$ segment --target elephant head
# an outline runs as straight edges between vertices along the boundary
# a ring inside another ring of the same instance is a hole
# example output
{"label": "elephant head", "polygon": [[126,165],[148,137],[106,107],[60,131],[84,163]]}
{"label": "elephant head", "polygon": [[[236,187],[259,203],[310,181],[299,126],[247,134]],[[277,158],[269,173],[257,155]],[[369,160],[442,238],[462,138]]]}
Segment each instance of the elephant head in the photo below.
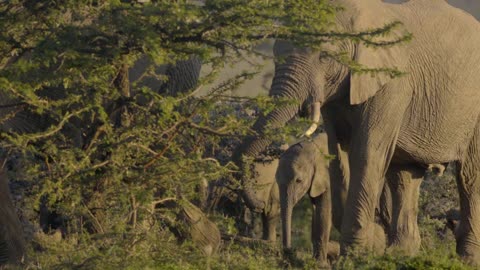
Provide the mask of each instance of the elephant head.
{"label": "elephant head", "polygon": [[[393,79],[388,73],[373,76],[362,76],[354,72],[346,65],[331,56],[338,52],[346,53],[346,57],[370,68],[382,70],[386,67],[394,67],[404,71],[409,58],[405,56],[405,48],[397,46],[378,49],[348,40],[322,44],[324,51],[295,46],[290,42],[282,40],[276,40],[274,47],[274,54],[277,60],[275,67],[275,73],[269,93],[273,98],[281,98],[294,99],[296,103],[278,107],[265,116],[259,118],[253,126],[255,134],[245,139],[241,145],[234,152],[234,160],[239,164],[242,156],[255,157],[271,143],[271,139],[266,135],[267,129],[273,129],[283,126],[305,108],[310,108],[310,118],[314,122],[304,135],[311,135],[317,127],[320,116],[320,109],[334,101],[345,100],[351,105],[361,104],[377,93],[385,85]],[[349,0],[331,1],[348,8],[344,11],[337,13],[334,31],[345,32],[359,31],[384,26],[385,22],[391,23],[396,20],[379,7],[382,1],[374,0],[359,1]],[[250,188],[245,188],[244,198],[249,208],[260,209],[264,207],[260,199],[256,198]],[[405,32],[394,29],[388,37],[375,38],[376,42],[385,42],[403,38]]]}
{"label": "elephant head", "polygon": [[[302,112],[306,112],[314,123],[307,132],[307,135],[311,135],[315,130],[320,119],[320,104],[316,95],[317,91],[315,89],[318,84],[313,76],[303,75],[296,68],[301,68],[294,63],[298,60],[296,57],[288,57],[285,63],[277,62],[275,69],[276,74],[284,74],[274,77],[269,94],[271,97],[280,99],[283,98],[296,101],[295,104],[287,104],[276,108],[266,116],[260,116],[254,124],[253,128],[255,135],[248,136],[233,152],[233,159],[239,166],[244,171],[242,159],[245,157],[250,158],[254,158],[271,144],[272,140],[265,134],[268,130],[282,127],[289,121]],[[262,210],[265,206],[263,200],[255,195],[254,187],[243,177],[245,186],[243,193],[243,197],[248,207],[255,210]],[[290,47],[289,43],[277,41],[274,48],[275,56],[279,58],[283,56]]]}
{"label": "elephant head", "polygon": [[311,141],[305,141],[292,146],[281,156],[276,174],[276,179],[279,187],[282,225],[283,244],[284,248],[291,248],[291,221],[293,208],[304,195],[308,192],[309,196],[313,199],[318,197],[329,190],[330,184],[330,179],[328,170],[329,162],[322,153],[320,146],[324,147],[325,143],[322,144],[318,141],[326,138],[325,134],[321,134]]}

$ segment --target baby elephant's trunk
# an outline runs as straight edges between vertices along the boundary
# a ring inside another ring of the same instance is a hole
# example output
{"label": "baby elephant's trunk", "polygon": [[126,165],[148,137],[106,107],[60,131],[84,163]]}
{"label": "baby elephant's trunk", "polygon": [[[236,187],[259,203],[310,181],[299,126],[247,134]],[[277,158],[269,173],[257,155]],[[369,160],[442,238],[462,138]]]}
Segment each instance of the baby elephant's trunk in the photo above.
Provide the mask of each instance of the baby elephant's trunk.
{"label": "baby elephant's trunk", "polygon": [[281,196],[281,203],[282,235],[282,241],[284,250],[291,249],[291,221],[292,217],[293,205],[287,201],[289,200],[285,198],[287,197],[285,196]]}

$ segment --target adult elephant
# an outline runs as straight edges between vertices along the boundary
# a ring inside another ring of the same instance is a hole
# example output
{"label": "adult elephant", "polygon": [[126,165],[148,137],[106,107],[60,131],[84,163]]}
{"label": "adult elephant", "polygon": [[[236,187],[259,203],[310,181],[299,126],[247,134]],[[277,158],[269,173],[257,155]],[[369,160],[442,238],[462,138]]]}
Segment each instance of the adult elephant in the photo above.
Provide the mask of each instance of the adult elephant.
{"label": "adult elephant", "polygon": [[194,89],[197,85],[200,75],[202,64],[201,59],[195,55],[191,55],[188,59],[184,60],[179,60],[174,64],[169,64],[166,69],[165,74],[168,78],[166,82],[161,85],[159,90],[160,94],[174,95],[183,94],[189,91]]}
{"label": "adult elephant", "polygon": [[[346,183],[332,172],[333,167],[329,163],[325,155],[329,154],[327,134],[319,133],[310,140],[306,140],[295,144],[282,154],[276,173],[276,179],[278,184],[281,209],[282,225],[283,247],[287,250],[291,248],[291,222],[293,209],[295,205],[307,192],[312,202],[312,234],[313,254],[321,263],[326,263],[332,216],[338,216],[334,220],[333,225],[337,230],[341,229],[342,220],[337,213],[342,212],[342,208],[345,202],[338,198],[340,190],[348,190],[349,186],[342,186]],[[396,167],[391,167],[386,177],[387,181],[382,191],[380,203],[376,208],[378,224],[374,224],[373,235],[373,251],[381,254],[385,249],[387,244],[401,249],[409,254],[415,254],[420,247],[420,237],[417,222],[418,199],[419,189],[424,175],[396,174]],[[343,165],[340,169],[347,178],[349,173],[348,164],[344,164],[340,156],[334,158]],[[385,237],[388,232],[388,239]]]}
{"label": "adult elephant", "polygon": [[[287,56],[283,64],[277,65],[271,92],[274,96],[295,98],[305,105],[312,101],[316,108],[320,107],[326,126],[330,146],[339,145],[340,151],[348,150],[350,181],[342,223],[342,253],[349,248],[366,248],[372,243],[375,208],[388,166],[394,168],[394,174],[407,178],[416,178],[422,165],[457,162],[460,169],[457,178],[461,209],[461,217],[456,234],[457,253],[473,263],[480,263],[480,241],[478,233],[480,229],[480,171],[478,165],[480,158],[480,107],[476,104],[480,103],[480,64],[480,27],[474,18],[442,1],[418,0],[397,5],[389,4],[376,0],[340,0],[331,2],[345,6],[345,10],[337,15],[337,30],[354,32],[383,26],[386,22],[403,21],[403,28],[414,34],[413,40],[407,44],[377,49],[349,41],[341,42],[334,50],[347,51],[352,59],[371,68],[397,67],[407,73],[403,76],[393,78],[382,73],[375,76],[354,73],[346,66],[338,63],[326,54],[307,49],[288,47],[282,42],[276,42],[275,50]],[[300,108],[297,104],[271,111],[268,116],[257,121],[255,126],[261,135],[267,126],[280,126],[293,117]],[[268,142],[268,138],[261,137],[247,142],[243,147],[248,150],[260,148]]]}

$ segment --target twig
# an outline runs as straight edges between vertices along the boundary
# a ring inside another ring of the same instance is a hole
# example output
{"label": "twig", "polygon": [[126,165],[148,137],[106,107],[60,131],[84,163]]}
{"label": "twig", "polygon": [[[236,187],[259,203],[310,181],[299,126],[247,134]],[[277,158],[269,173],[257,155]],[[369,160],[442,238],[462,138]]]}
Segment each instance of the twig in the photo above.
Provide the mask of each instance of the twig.
{"label": "twig", "polygon": [[91,170],[95,170],[96,169],[104,166],[110,163],[110,160],[105,160],[107,161],[102,162],[90,167],[89,169]]}
{"label": "twig", "polygon": [[135,196],[132,194],[129,196],[131,197],[132,209],[133,207],[132,212],[131,220],[132,226],[135,230],[136,226],[137,220],[137,205]]}
{"label": "twig", "polygon": [[94,221],[102,234],[106,233],[105,232],[101,224],[98,220],[93,214],[90,210],[85,204],[85,203],[82,202],[83,206],[84,206],[88,213]]}
{"label": "twig", "polygon": [[155,151],[146,146],[136,143],[130,143],[127,145],[131,146],[135,146],[144,150],[154,155],[158,155],[159,154]]}
{"label": "twig", "polygon": [[84,108],[80,110],[76,112],[75,112],[65,115],[58,125],[58,126],[51,130],[46,132],[34,135],[27,137],[29,141],[30,140],[34,140],[42,138],[51,136],[61,130],[67,121],[72,117],[82,113],[88,110],[88,108]]}
{"label": "twig", "polygon": [[105,127],[104,125],[100,125],[95,132],[94,136],[91,139],[88,145],[85,150],[86,152],[90,152],[89,151],[92,146],[97,140],[99,137],[101,133],[105,131]]}
{"label": "twig", "polygon": [[222,127],[216,130],[212,129],[211,128],[198,125],[192,122],[188,122],[189,126],[190,126],[201,131],[215,135],[222,136],[226,136],[231,135],[233,134],[221,132],[227,128],[227,126]]}
{"label": "twig", "polygon": [[156,160],[165,154],[165,153],[169,148],[173,140],[178,134],[179,133],[175,133],[168,139],[167,144],[162,151],[153,157],[152,160],[147,163],[144,167],[144,171],[145,171],[152,165],[153,165]]}
{"label": "twig", "polygon": [[179,99],[178,98],[178,102],[184,101],[185,100],[191,97],[195,94],[204,87],[202,86],[204,85],[201,85],[199,86],[187,95],[186,96]]}
{"label": "twig", "polygon": [[257,239],[241,236],[237,235],[233,235],[223,234],[221,236],[222,240],[233,241],[231,240],[243,243],[252,244],[256,244],[271,245],[275,243],[273,242],[262,239]]}
{"label": "twig", "polygon": [[172,126],[166,130],[161,133],[159,137],[162,137],[167,134],[174,130],[183,124],[187,122],[186,120],[182,120],[177,122]]}
{"label": "twig", "polygon": [[175,197],[169,197],[159,200],[153,201],[152,204],[153,205],[161,204],[168,201],[175,201],[178,199]]}

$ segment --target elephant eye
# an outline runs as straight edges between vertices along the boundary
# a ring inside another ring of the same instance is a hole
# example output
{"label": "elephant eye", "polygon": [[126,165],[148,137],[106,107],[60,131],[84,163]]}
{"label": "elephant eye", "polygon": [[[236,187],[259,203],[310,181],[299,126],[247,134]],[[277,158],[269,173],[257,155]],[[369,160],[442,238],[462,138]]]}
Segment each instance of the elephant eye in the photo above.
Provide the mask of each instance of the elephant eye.
{"label": "elephant eye", "polygon": [[298,178],[294,181],[296,181],[296,183],[301,183],[302,181],[302,179]]}

